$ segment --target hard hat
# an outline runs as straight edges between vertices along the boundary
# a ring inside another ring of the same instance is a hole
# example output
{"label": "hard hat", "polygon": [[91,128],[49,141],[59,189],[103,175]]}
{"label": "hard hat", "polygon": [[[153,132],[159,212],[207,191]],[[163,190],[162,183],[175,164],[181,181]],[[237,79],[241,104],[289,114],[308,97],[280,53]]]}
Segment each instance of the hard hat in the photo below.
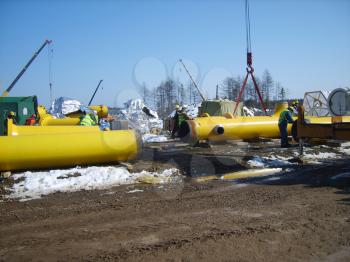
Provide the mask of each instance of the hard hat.
{"label": "hard hat", "polygon": [[292,104],[293,105],[298,105],[299,103],[299,101],[298,100],[294,100]]}
{"label": "hard hat", "polygon": [[180,107],[178,104],[174,107],[177,109],[181,108]]}
{"label": "hard hat", "polygon": [[9,114],[9,116],[15,116],[15,113],[12,111],[10,111]]}

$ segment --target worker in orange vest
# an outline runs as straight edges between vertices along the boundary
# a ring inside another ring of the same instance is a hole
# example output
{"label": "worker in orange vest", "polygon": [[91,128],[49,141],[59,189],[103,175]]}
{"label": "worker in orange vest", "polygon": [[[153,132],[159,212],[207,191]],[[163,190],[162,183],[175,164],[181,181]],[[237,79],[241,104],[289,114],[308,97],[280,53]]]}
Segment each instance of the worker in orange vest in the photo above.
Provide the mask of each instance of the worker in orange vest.
{"label": "worker in orange vest", "polygon": [[31,126],[36,124],[36,116],[37,115],[33,114],[32,115],[30,118],[26,119],[25,125],[27,125]]}

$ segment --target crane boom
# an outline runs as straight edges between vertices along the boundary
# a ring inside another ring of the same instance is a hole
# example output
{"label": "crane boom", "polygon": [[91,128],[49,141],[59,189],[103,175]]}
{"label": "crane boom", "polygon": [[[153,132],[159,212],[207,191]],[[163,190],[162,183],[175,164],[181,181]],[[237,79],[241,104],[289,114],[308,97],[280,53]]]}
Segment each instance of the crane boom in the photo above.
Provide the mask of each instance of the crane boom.
{"label": "crane boom", "polygon": [[103,80],[100,80],[91,98],[88,104],[88,106],[90,106],[95,96],[97,91],[98,91],[99,88],[101,83],[102,83]]}
{"label": "crane boom", "polygon": [[202,99],[202,100],[206,100],[205,99],[199,88],[195,82],[187,68],[183,62],[182,59],[179,59],[179,61],[183,66],[189,77],[196,88],[198,92]]}
{"label": "crane boom", "polygon": [[28,62],[16,77],[5,91],[3,92],[2,97],[4,97],[8,96],[9,93],[17,82],[22,76],[31,64],[39,54],[46,45],[51,43],[53,41],[49,40],[45,40],[45,41],[37,51],[31,58]]}

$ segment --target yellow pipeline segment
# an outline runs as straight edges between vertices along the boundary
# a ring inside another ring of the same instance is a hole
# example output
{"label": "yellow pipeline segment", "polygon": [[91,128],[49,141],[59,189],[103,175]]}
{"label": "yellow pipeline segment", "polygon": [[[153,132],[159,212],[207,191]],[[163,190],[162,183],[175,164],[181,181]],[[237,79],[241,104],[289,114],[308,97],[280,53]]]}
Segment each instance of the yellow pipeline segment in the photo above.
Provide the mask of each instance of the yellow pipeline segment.
{"label": "yellow pipeline segment", "polygon": [[[100,105],[97,105],[93,106],[89,106],[89,109],[96,111],[99,118],[99,119],[104,118],[106,118],[108,115],[108,107],[106,106]],[[80,118],[82,115],[82,113],[78,112],[75,112],[65,115],[70,118]]]}
{"label": "yellow pipeline segment", "polygon": [[[52,133],[48,131],[47,127],[37,127],[42,130],[33,135],[29,135],[29,130],[27,135],[7,136],[0,136],[0,171],[7,171],[64,167],[80,165],[85,165],[109,163],[113,163],[119,161],[127,161],[135,158],[138,152],[140,144],[139,139],[134,131],[130,130],[110,131],[102,131],[98,130],[90,132],[85,132],[83,126],[81,132],[54,133],[58,131]],[[56,129],[62,127],[55,127]]]}
{"label": "yellow pipeline segment", "polygon": [[[52,115],[48,114],[44,106],[38,106],[39,121],[39,125],[44,126],[60,126],[64,125],[67,126],[71,126],[78,125],[80,122],[80,117],[83,115],[80,113],[72,113],[67,116],[69,117],[57,119],[52,116]],[[99,118],[99,119],[108,117],[108,106],[98,105],[96,106],[90,106],[89,108],[96,111]]]}
{"label": "yellow pipeline segment", "polygon": [[94,106],[89,106],[89,107],[91,110],[95,110],[96,111],[99,118],[99,119],[104,118],[106,118],[108,115],[108,107],[103,105],[96,105]]}
{"label": "yellow pipeline segment", "polygon": [[[222,141],[240,139],[251,139],[259,137],[270,138],[279,138],[280,134],[278,126],[279,113],[278,112],[271,116],[243,117],[234,117],[227,115],[224,117],[202,117],[187,121],[181,125],[179,135],[183,140],[193,142],[201,140],[218,141]],[[288,125],[288,134],[291,134],[291,125]]]}
{"label": "yellow pipeline segment", "polygon": [[[61,134],[76,133],[99,132],[100,130],[98,126],[88,126],[90,127],[81,126],[75,125],[77,126],[59,125],[37,126],[24,126],[14,125],[11,119],[9,119],[8,122],[8,135],[11,136],[27,136],[32,135],[55,134]],[[58,120],[62,120],[60,119],[55,119]]]}
{"label": "yellow pipeline segment", "polygon": [[[184,141],[194,143],[200,140],[217,141],[223,141],[239,139],[252,139],[260,137],[267,138],[279,138],[280,134],[278,126],[278,121],[281,111],[288,107],[287,102],[282,104],[278,104],[273,115],[271,116],[239,117],[235,117],[231,114],[227,114],[222,117],[212,117],[207,114],[205,116],[197,118],[193,120],[188,120],[180,126],[179,135]],[[331,123],[331,117],[307,117],[308,121],[312,123]],[[288,125],[288,135],[291,135],[292,124]]]}
{"label": "yellow pipeline segment", "polygon": [[266,176],[273,175],[282,171],[282,168],[265,168],[261,169],[251,169],[240,171],[228,173],[225,174],[220,177],[214,175],[208,176],[204,176],[196,178],[197,183],[198,182],[204,182],[221,179],[222,180],[232,180],[249,178],[253,178],[262,176]]}
{"label": "yellow pipeline segment", "polygon": [[80,121],[80,119],[79,117],[73,118],[69,117],[63,118],[55,118],[51,115],[50,114],[46,114],[46,115],[41,116],[39,120],[39,125],[44,126],[75,126],[79,125]]}

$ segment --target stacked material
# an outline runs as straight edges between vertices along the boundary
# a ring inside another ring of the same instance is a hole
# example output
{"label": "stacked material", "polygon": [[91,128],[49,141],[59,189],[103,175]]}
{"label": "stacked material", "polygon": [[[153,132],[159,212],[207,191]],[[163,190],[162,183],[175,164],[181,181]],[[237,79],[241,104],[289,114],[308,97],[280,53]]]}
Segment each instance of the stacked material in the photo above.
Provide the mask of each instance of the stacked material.
{"label": "stacked material", "polygon": [[158,116],[157,112],[156,112],[145,105],[141,99],[137,99],[133,100],[130,100],[124,103],[124,108],[118,110],[114,113],[117,119],[130,121],[128,122],[131,128],[136,130],[142,134],[158,133],[163,127],[163,122]]}

